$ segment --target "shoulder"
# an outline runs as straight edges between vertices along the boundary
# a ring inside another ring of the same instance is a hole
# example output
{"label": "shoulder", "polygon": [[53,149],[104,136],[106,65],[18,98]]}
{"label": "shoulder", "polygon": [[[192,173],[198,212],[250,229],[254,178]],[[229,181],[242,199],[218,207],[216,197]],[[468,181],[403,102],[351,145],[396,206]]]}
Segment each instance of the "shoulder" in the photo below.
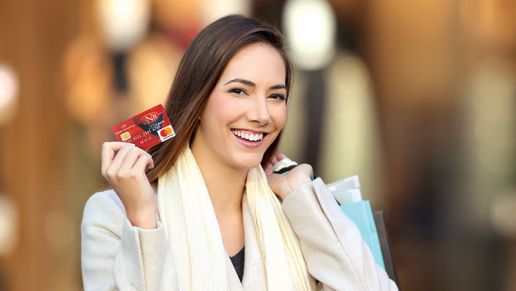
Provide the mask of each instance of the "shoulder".
{"label": "shoulder", "polygon": [[115,191],[110,189],[103,191],[94,193],[87,201],[85,205],[85,213],[91,211],[96,210],[100,210],[106,208],[113,210],[116,210],[125,212],[124,206]]}
{"label": "shoulder", "polygon": [[121,201],[117,195],[115,191],[110,189],[111,190],[107,190],[93,194],[87,201],[84,208],[83,216],[83,220],[82,222],[83,226],[91,224],[105,224],[116,223],[121,222],[125,217],[125,210],[123,205]]}

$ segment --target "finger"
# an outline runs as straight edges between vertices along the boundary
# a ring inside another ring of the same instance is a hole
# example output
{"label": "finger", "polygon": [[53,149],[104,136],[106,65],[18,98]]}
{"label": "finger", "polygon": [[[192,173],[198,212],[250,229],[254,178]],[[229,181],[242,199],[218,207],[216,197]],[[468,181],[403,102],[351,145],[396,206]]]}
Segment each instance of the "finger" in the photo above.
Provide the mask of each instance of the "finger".
{"label": "finger", "polygon": [[276,164],[279,160],[277,157],[277,155],[275,155],[270,159],[270,163],[273,165]]}
{"label": "finger", "polygon": [[135,147],[135,145],[133,144],[127,143],[121,147],[116,154],[111,163],[108,167],[106,171],[106,175],[110,177],[114,177],[117,174],[121,167],[122,163],[126,156],[129,151]]}
{"label": "finger", "polygon": [[266,163],[264,170],[264,172],[267,174],[265,175],[269,175],[272,174],[273,170],[272,172],[272,165],[269,161],[268,163]]}
{"label": "finger", "polygon": [[271,161],[273,165],[277,163],[286,158],[288,157],[285,154],[281,153],[277,153],[271,160]]}
{"label": "finger", "polygon": [[142,154],[147,154],[143,150],[137,147],[134,147],[128,151],[123,160],[120,166],[120,170],[124,169],[126,170],[130,170],[134,166],[136,162]]}
{"label": "finger", "polygon": [[150,169],[154,167],[154,165],[153,160],[151,155],[145,152],[143,152],[138,158],[133,167],[133,170],[136,171],[141,172],[139,171],[144,172],[148,169]]}
{"label": "finger", "polygon": [[282,153],[278,153],[276,156],[276,157],[278,160],[279,161],[285,158],[287,158],[287,157],[286,155]]}
{"label": "finger", "polygon": [[107,171],[107,170],[111,164],[116,154],[123,146],[127,145],[127,143],[121,142],[105,142],[102,144],[101,155],[101,172],[104,177]]}

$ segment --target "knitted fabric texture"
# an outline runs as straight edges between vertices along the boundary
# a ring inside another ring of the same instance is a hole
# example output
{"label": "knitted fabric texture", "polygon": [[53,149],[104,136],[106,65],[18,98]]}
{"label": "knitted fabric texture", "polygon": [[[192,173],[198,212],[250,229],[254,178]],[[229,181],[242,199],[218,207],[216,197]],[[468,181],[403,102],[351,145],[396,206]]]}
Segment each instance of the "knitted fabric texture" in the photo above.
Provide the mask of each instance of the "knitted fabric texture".
{"label": "knitted fabric texture", "polygon": [[[220,230],[208,191],[199,168],[189,147],[186,147],[172,168],[158,179],[158,203],[161,220],[164,225],[175,265],[180,290],[228,290],[229,286],[226,267],[227,254],[223,244]],[[272,291],[299,290],[316,290],[315,280],[309,274],[303,257],[298,239],[285,215],[277,198],[268,185],[266,176],[261,165],[249,170],[243,199],[248,205],[258,239],[258,243],[264,264],[268,289]]]}

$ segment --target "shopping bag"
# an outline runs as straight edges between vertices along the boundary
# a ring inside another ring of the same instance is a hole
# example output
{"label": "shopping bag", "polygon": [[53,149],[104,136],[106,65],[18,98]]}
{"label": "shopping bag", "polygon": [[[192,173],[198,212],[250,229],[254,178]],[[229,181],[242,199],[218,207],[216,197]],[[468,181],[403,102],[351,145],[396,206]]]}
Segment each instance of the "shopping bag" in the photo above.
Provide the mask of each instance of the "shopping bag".
{"label": "shopping bag", "polygon": [[396,282],[397,278],[392,258],[383,216],[383,212],[373,212],[372,208],[369,201],[363,200],[358,176],[352,176],[327,185],[328,188],[340,205],[340,209],[345,213],[348,218],[353,221],[359,230],[364,241],[369,248],[377,264],[383,268],[392,280]]}

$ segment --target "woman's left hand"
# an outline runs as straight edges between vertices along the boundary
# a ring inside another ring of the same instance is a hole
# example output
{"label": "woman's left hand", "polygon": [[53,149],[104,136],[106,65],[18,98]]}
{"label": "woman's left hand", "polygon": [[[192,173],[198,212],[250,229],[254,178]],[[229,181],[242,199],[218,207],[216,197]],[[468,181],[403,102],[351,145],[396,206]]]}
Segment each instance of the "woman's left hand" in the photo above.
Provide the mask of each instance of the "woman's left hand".
{"label": "woman's left hand", "polygon": [[283,154],[278,152],[266,165],[265,169],[264,169],[267,176],[269,185],[273,192],[277,195],[283,200],[288,194],[302,185],[310,181],[313,175],[313,171],[312,167],[308,164],[301,164],[292,169],[288,173],[279,174],[273,173],[272,166],[287,157]]}

